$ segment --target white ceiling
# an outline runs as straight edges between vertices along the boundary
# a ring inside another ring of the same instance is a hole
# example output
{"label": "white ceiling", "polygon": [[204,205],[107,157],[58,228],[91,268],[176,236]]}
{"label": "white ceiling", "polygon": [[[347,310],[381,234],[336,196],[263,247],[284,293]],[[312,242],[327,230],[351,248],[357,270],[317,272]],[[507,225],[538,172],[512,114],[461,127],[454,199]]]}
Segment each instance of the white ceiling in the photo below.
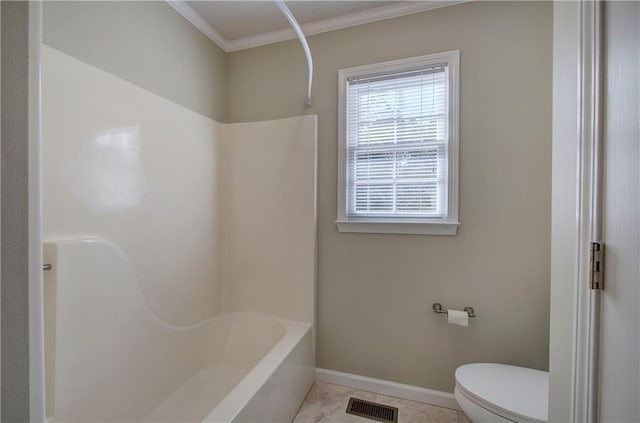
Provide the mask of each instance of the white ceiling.
{"label": "white ceiling", "polygon": [[[230,52],[291,39],[295,38],[295,34],[287,21],[272,0],[251,1],[247,0],[166,0],[171,6],[225,51]],[[349,0],[293,0],[285,2],[300,24],[305,35],[310,35],[377,21],[457,4],[472,0],[423,0],[415,1]]]}
{"label": "white ceiling", "polygon": [[[222,36],[229,41],[288,28],[289,24],[275,4],[271,1],[187,1],[187,4]],[[300,24],[322,20],[400,2],[388,1],[287,1],[286,3]]]}

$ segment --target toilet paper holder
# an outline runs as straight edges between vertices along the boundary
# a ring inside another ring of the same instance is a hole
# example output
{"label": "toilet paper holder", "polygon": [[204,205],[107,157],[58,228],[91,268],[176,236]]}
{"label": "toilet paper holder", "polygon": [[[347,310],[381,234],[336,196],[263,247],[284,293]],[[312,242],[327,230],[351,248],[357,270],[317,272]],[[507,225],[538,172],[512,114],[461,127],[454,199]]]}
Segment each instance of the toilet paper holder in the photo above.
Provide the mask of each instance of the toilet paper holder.
{"label": "toilet paper holder", "polygon": [[[436,313],[443,314],[448,314],[448,310],[447,309],[443,309],[442,305],[439,303],[434,303],[432,307],[434,312]],[[464,307],[463,311],[467,312],[468,316],[471,318],[475,318],[476,316],[474,309],[470,306],[466,306],[468,307]]]}

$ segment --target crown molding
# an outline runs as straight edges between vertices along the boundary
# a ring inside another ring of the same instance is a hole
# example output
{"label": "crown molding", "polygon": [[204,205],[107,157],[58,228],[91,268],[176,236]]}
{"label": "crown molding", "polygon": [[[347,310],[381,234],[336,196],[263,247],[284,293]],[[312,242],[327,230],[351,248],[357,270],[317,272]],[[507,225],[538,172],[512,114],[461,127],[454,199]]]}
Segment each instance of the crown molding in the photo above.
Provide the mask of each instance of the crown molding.
{"label": "crown molding", "polygon": [[[401,2],[394,4],[372,8],[335,17],[311,22],[301,25],[304,35],[312,35],[388,19],[422,12],[467,2],[472,0],[429,0],[416,2]],[[226,52],[232,52],[289,40],[297,38],[292,28],[287,28],[232,40],[227,40],[209,24],[183,0],[166,0],[175,10]]]}
{"label": "crown molding", "polygon": [[223,50],[223,51],[228,52],[227,46],[228,42],[216,29],[207,22],[183,0],[166,0],[167,3],[188,21]]}
{"label": "crown molding", "polygon": [[[301,25],[304,34],[308,36],[388,19],[422,12],[466,2],[471,0],[450,0],[438,1],[434,0],[408,3],[400,3],[377,7],[359,12],[355,12],[331,18],[311,22]],[[233,40],[227,41],[227,51],[231,52],[289,40],[297,38],[294,31],[288,28]]]}

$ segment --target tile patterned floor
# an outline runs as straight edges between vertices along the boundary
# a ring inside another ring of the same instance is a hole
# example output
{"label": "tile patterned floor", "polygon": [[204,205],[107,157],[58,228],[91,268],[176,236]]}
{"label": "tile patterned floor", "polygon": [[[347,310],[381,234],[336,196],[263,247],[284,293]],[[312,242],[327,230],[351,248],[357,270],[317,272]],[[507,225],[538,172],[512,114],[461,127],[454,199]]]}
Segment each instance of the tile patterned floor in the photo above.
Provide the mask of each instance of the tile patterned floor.
{"label": "tile patterned floor", "polygon": [[398,423],[471,423],[466,415],[460,411],[377,394],[322,382],[315,382],[298,412],[293,423],[370,423],[374,421],[345,413],[349,399],[352,396],[364,400],[373,401],[398,408]]}

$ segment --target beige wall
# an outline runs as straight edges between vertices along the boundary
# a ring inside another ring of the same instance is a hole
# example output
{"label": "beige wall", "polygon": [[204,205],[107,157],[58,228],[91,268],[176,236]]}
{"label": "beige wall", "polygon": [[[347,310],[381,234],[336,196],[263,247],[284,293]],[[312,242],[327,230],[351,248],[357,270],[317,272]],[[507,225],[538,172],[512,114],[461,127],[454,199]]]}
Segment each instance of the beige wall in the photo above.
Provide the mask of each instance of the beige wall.
{"label": "beige wall", "polygon": [[1,101],[2,116],[1,133],[2,178],[1,195],[1,260],[2,264],[0,293],[1,299],[2,344],[0,370],[3,382],[0,391],[2,399],[0,421],[31,421],[30,408],[38,405],[30,403],[30,391],[37,391],[35,387],[30,386],[30,369],[29,356],[37,346],[29,345],[29,224],[28,220],[29,192],[28,93],[29,89],[28,72],[28,20],[29,8],[26,2],[5,1],[0,4],[1,14]]}
{"label": "beige wall", "polygon": [[[548,359],[551,145],[552,4],[547,2],[474,2],[309,37],[315,65],[313,106],[305,111],[303,104],[306,77],[304,56],[297,40],[231,53],[228,65],[228,117],[231,122],[261,120],[307,113],[318,114],[319,219],[318,366],[442,390],[453,390],[453,370],[463,362],[494,361],[547,369]],[[337,233],[336,227],[337,69],[455,49],[461,51],[460,196],[461,227],[457,236],[378,235]],[[431,312],[431,304],[437,301],[448,307],[475,306],[478,316],[467,329],[448,325],[444,317]]]}
{"label": "beige wall", "polygon": [[65,2],[44,2],[43,33],[44,42],[50,46],[201,114],[221,122],[226,121],[226,57],[223,51],[163,1],[87,1]]}

